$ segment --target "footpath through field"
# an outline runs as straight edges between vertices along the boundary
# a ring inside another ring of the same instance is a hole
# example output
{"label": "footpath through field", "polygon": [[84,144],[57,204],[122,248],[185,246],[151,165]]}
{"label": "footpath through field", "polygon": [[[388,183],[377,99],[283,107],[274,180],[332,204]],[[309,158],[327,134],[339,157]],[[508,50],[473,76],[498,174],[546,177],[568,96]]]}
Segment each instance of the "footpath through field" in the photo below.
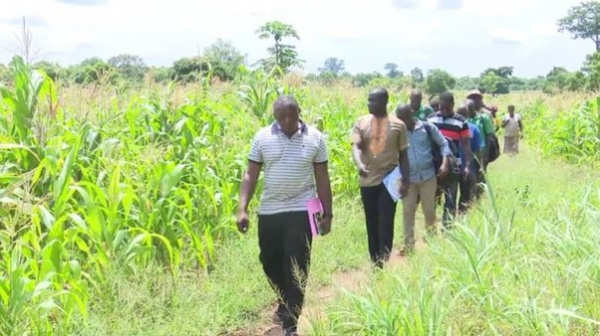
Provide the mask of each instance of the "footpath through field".
{"label": "footpath through field", "polygon": [[[471,234],[474,242],[481,245],[482,252],[498,244],[497,237],[502,233],[490,234],[490,223],[504,223],[512,232],[507,237],[511,242],[479,256],[474,269],[481,268],[477,278],[465,277],[463,287],[493,282],[496,291],[506,291],[506,296],[519,294],[512,289],[496,287],[500,283],[504,282],[502,270],[496,268],[507,260],[533,257],[544,260],[546,251],[527,250],[527,246],[534,250],[540,242],[524,240],[540,239],[534,231],[542,229],[544,224],[555,222],[562,206],[579,203],[588,187],[598,203],[598,176],[583,169],[579,169],[551,160],[544,160],[524,145],[521,154],[516,157],[503,156],[489,167],[488,177],[494,197],[486,197],[461,223],[468,227],[462,234]],[[335,207],[336,217],[332,234],[315,242],[305,310],[300,322],[300,335],[310,335],[343,334],[343,323],[361,323],[360,313],[352,313],[362,301],[353,295],[367,296],[373,300],[373,293],[380,292],[381,287],[395,283],[402,288],[404,280],[409,290],[422,275],[431,273],[430,267],[447,262],[460,263],[463,258],[468,259],[471,255],[468,246],[457,251],[455,238],[440,237],[426,246],[420,238],[417,255],[410,258],[399,257],[396,252],[385,272],[378,274],[373,272],[367,263],[366,235],[360,203],[356,200],[337,200]],[[269,304],[262,312],[257,324],[245,327],[228,335],[281,335],[281,329],[269,323],[275,304]],[[402,207],[399,203],[396,222],[395,246],[399,247],[402,241]],[[474,327],[471,331],[478,330],[484,334],[487,316],[481,312],[478,316],[472,316]],[[463,311],[447,312],[446,318],[464,321],[466,315],[477,307],[464,307]],[[584,307],[579,313],[592,318],[593,310],[598,308],[596,320],[600,319],[600,307],[580,302]],[[548,286],[555,283],[541,276],[533,286]],[[419,209],[418,226],[419,238],[423,237],[423,222]],[[259,264],[246,265],[255,269],[254,277],[261,277]],[[356,330],[356,334],[364,334],[364,325],[344,330]],[[442,281],[433,279],[427,286],[433,287]],[[503,320],[498,318],[498,327],[502,330]],[[440,260],[446,253],[449,260]],[[419,298],[415,296],[404,298],[408,300]],[[504,330],[510,332],[510,322]],[[355,321],[344,321],[344,316]],[[465,274],[471,272],[466,265]],[[247,241],[254,245],[254,238]],[[375,319],[374,315],[363,319]],[[560,295],[555,292],[545,295]],[[395,293],[392,287],[388,293]],[[512,246],[514,255],[510,256]],[[491,265],[489,269],[483,263]],[[382,306],[389,304],[383,301]]]}

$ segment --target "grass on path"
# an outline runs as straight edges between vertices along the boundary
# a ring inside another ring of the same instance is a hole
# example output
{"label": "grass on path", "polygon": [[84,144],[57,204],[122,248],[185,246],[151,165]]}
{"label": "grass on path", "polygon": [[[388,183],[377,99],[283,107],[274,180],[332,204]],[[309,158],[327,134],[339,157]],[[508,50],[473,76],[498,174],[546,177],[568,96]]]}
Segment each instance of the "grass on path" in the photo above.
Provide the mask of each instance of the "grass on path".
{"label": "grass on path", "polygon": [[[502,157],[490,166],[489,178],[495,200],[485,199],[452,233],[435,239],[406,262],[393,265],[384,272],[373,274],[368,267],[368,256],[362,210],[358,200],[336,200],[334,230],[329,236],[315,240],[307,298],[307,319],[302,320],[302,333],[311,335],[595,335],[600,333],[600,229],[600,193],[598,175],[554,161],[543,161],[526,149],[516,158]],[[93,300],[89,321],[81,324],[79,335],[199,335],[262,334],[268,326],[274,297],[264,277],[258,258],[255,220],[248,235],[221,247],[217,267],[209,276],[190,272],[175,279],[157,268],[142,269],[134,276],[114,272],[100,295]],[[398,205],[395,243],[399,247],[402,238],[401,205]]]}

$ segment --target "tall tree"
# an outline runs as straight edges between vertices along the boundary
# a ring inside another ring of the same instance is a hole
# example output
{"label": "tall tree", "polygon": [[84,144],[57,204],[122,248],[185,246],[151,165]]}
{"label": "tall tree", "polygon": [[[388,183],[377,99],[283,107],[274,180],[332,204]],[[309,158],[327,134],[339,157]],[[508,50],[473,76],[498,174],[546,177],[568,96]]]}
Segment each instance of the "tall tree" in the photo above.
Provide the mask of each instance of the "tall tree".
{"label": "tall tree", "polygon": [[204,50],[203,60],[209,63],[217,77],[222,80],[230,80],[234,79],[241,65],[245,64],[246,56],[242,54],[229,42],[219,39]]}
{"label": "tall tree", "polygon": [[123,78],[134,81],[141,81],[144,77],[148,69],[148,67],[140,56],[127,54],[120,54],[122,55],[115,56],[109,59],[108,63],[116,68]]}
{"label": "tall tree", "polygon": [[273,65],[278,67],[285,72],[292,66],[300,66],[302,63],[294,45],[286,44],[282,44],[282,40],[287,37],[291,38],[300,39],[294,27],[290,25],[277,21],[272,21],[266,23],[256,31],[260,39],[274,39],[274,46],[268,48],[268,52],[271,54],[271,58],[263,61],[263,65]]}
{"label": "tall tree", "polygon": [[330,73],[336,75],[336,76],[342,73],[345,69],[345,62],[342,60],[337,58],[331,57],[325,60],[323,68],[318,69],[321,74],[328,73]]}
{"label": "tall tree", "polygon": [[411,75],[413,83],[417,83],[418,84],[423,82],[424,80],[424,76],[423,71],[419,68],[417,67],[412,70],[411,71]]}
{"label": "tall tree", "polygon": [[391,78],[394,78],[399,77],[403,75],[402,72],[398,71],[398,65],[394,63],[388,63],[386,64],[385,64],[384,68],[387,72],[387,76]]}
{"label": "tall tree", "polygon": [[558,21],[559,32],[567,32],[571,33],[574,39],[590,39],[595,43],[596,51],[600,51],[600,2],[596,1],[587,1],[575,6],[570,9],[567,16]]}
{"label": "tall tree", "polygon": [[510,66],[504,66],[497,68],[489,68],[484,71],[481,75],[481,89],[487,92],[494,94],[506,94],[510,92],[510,83],[512,76],[513,70],[514,68]]}
{"label": "tall tree", "polygon": [[428,75],[425,80],[425,91],[431,95],[440,94],[448,90],[453,89],[456,83],[456,79],[446,71],[439,69],[435,69],[429,71]]}
{"label": "tall tree", "polygon": [[582,70],[587,76],[588,80],[587,85],[588,83],[588,89],[595,91],[600,89],[600,52],[596,52],[587,56],[583,66]]}

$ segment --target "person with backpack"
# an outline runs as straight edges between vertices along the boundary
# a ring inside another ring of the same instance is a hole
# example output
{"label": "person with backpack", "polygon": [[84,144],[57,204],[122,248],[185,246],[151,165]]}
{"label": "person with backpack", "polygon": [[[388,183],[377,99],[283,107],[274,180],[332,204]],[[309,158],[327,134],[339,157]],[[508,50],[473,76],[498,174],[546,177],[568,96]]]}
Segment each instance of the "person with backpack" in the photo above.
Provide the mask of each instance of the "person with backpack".
{"label": "person with backpack", "polygon": [[495,159],[493,151],[499,151],[496,147],[497,141],[493,124],[489,115],[481,110],[477,111],[478,104],[473,99],[467,99],[465,106],[467,115],[465,117],[468,123],[473,125],[477,128],[479,136],[483,138],[482,146],[480,149],[480,156],[474,160],[474,168],[473,173],[475,180],[471,188],[472,194],[472,198],[476,200],[480,198],[484,191],[483,185],[486,183],[485,174],[487,164]]}
{"label": "person with backpack", "polygon": [[[457,213],[457,201],[459,182],[459,175],[461,174],[466,178],[471,178],[471,169],[472,155],[470,145],[470,131],[467,122],[465,118],[455,113],[454,108],[454,95],[448,91],[440,94],[440,111],[432,115],[428,118],[428,122],[433,123],[447,140],[454,158],[456,158],[456,163],[464,168],[454,167],[453,160],[451,160],[451,165],[448,176],[441,182],[444,193],[444,206],[443,223],[446,230],[450,229],[454,218]],[[459,153],[459,145],[464,149],[462,153]],[[460,164],[464,161],[464,165]],[[452,174],[456,171],[457,174]]]}
{"label": "person with backpack", "polygon": [[427,234],[435,234],[436,208],[436,199],[437,179],[443,180],[449,174],[449,159],[452,154],[447,141],[442,135],[436,126],[426,121],[421,121],[414,113],[414,108],[406,104],[402,104],[397,107],[396,112],[397,117],[404,122],[408,131],[408,155],[410,171],[408,193],[402,200],[403,208],[404,248],[400,251],[401,255],[411,254],[414,250],[415,244],[415,215],[419,201],[424,214]]}

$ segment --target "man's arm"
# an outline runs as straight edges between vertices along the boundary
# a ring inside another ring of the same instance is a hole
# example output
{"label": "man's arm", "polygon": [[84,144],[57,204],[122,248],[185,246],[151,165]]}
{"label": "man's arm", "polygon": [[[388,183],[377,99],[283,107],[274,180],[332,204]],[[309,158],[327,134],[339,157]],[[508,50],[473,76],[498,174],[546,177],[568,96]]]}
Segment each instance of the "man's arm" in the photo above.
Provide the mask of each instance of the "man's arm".
{"label": "man's arm", "polygon": [[445,137],[441,133],[437,127],[432,123],[430,123],[431,127],[430,125],[433,141],[441,148],[442,160],[441,167],[437,167],[440,168],[444,167],[448,168],[449,163],[449,159],[452,154],[449,144]]}
{"label": "man's arm", "polygon": [[239,212],[247,212],[248,207],[251,200],[255,192],[256,187],[262,165],[263,164],[252,161],[249,161],[247,169],[243,176],[241,186],[239,202],[238,209]]}
{"label": "man's arm", "polygon": [[314,163],[314,172],[317,190],[318,197],[322,204],[324,213],[331,215],[332,213],[332,195],[330,179],[328,171],[328,165],[326,161],[322,163]]}
{"label": "man's arm", "polygon": [[352,148],[352,157],[355,164],[358,169],[361,176],[365,176],[368,172],[363,162],[362,163],[363,143],[360,128],[358,120],[353,127],[351,138]]}
{"label": "man's arm", "polygon": [[405,149],[399,152],[399,168],[402,176],[402,180],[407,182],[410,175],[410,168],[409,164],[408,151]]}
{"label": "man's arm", "polygon": [[460,133],[460,137],[459,142],[463,149],[463,157],[461,158],[465,164],[465,173],[470,173],[470,167],[472,160],[472,155],[470,143],[470,130],[468,124],[464,121],[463,127]]}

